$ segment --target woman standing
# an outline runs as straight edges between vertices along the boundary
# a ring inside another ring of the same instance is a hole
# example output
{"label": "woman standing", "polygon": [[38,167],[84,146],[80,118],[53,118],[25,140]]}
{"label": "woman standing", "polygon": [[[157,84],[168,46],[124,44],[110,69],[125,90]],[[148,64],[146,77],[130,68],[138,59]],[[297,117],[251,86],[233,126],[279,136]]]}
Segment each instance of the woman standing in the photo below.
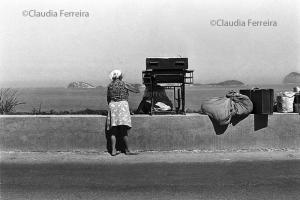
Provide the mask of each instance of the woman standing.
{"label": "woman standing", "polygon": [[110,74],[111,83],[108,85],[107,92],[107,101],[109,106],[109,110],[107,120],[107,129],[110,133],[111,147],[111,155],[113,156],[117,155],[116,146],[116,136],[120,136],[123,140],[125,147],[125,155],[133,155],[137,153],[132,153],[129,149],[128,139],[128,135],[131,128],[131,119],[128,101],[129,91],[137,93],[140,91],[122,81],[123,76],[121,70],[113,70]]}

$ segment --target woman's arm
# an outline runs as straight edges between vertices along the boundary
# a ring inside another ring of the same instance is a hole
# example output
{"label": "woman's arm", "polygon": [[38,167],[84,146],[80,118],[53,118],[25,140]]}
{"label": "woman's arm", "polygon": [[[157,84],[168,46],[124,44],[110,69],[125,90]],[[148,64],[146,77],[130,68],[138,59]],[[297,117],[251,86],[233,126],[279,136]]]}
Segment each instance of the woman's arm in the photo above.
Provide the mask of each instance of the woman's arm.
{"label": "woman's arm", "polygon": [[137,93],[139,93],[140,92],[138,88],[134,87],[132,84],[128,83],[125,82],[125,85],[126,89],[127,89],[132,92]]}

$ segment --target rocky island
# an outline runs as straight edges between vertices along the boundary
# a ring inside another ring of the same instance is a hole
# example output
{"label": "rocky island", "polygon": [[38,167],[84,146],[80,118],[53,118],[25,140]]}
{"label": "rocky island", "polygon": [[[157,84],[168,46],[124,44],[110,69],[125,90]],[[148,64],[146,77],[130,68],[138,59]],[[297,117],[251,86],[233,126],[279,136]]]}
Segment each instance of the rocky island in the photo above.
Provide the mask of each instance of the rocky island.
{"label": "rocky island", "polygon": [[68,84],[67,88],[94,88],[96,87],[88,83],[81,81],[75,81],[77,82],[72,82],[69,84]]}
{"label": "rocky island", "polygon": [[212,83],[207,85],[220,86],[240,86],[244,85],[244,83],[240,81],[236,80],[229,80],[221,82],[217,83]]}
{"label": "rocky island", "polygon": [[283,80],[283,83],[286,84],[300,83],[300,73],[294,72],[289,73],[288,76],[287,74]]}

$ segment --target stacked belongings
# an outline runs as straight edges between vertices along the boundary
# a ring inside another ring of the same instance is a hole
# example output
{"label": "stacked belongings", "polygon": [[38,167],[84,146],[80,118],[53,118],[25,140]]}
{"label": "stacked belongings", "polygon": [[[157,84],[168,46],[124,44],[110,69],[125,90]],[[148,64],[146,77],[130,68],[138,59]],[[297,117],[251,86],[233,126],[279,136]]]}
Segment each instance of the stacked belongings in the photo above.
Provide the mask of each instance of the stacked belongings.
{"label": "stacked belongings", "polygon": [[232,102],[233,100],[234,110],[234,114],[232,117],[231,122],[234,126],[235,125],[248,116],[253,110],[253,104],[249,97],[245,95],[238,93],[234,91],[230,91],[226,96],[226,97],[231,99]]}
{"label": "stacked belongings", "polygon": [[252,112],[253,108],[253,104],[249,98],[249,97],[238,93],[234,91],[229,91],[225,97],[213,98],[203,103],[201,107],[203,113],[208,115],[212,121],[217,123],[220,126],[228,125],[228,124],[232,123],[232,120],[235,119],[235,123],[234,126],[236,124],[241,120],[245,118]]}
{"label": "stacked belongings", "polygon": [[143,113],[147,114],[150,113],[151,109],[151,98],[153,94],[153,98],[154,108],[156,111],[167,111],[172,109],[173,107],[172,101],[169,99],[164,88],[165,87],[163,87],[159,85],[155,85],[153,88],[153,93],[150,85],[146,85],[143,98],[139,105],[137,111],[135,112],[139,113]]}
{"label": "stacked belongings", "polygon": [[295,113],[299,113],[300,115],[300,87],[298,86],[296,87],[295,87],[293,91],[295,92],[294,101],[294,111]]}
{"label": "stacked belongings", "polygon": [[233,103],[230,98],[224,97],[215,97],[205,102],[201,105],[201,109],[203,113],[208,115],[209,117],[215,121],[220,125],[227,125],[230,123],[232,115],[234,114],[234,109]]}
{"label": "stacked belongings", "polygon": [[234,91],[229,91],[226,95],[226,97],[231,99],[233,102],[234,107],[234,111],[235,115],[241,116],[245,115],[249,115],[252,112],[253,108],[253,104],[249,97],[245,95],[243,95]]}
{"label": "stacked belongings", "polygon": [[274,106],[274,89],[265,89],[253,88],[251,89],[242,89],[241,88],[240,93],[249,97],[253,104],[253,109],[252,113],[254,114],[265,115],[271,115],[273,114]]}
{"label": "stacked belongings", "polygon": [[295,93],[295,92],[290,91],[286,91],[284,92],[280,92],[277,96],[277,111],[283,113],[293,112],[294,99]]}

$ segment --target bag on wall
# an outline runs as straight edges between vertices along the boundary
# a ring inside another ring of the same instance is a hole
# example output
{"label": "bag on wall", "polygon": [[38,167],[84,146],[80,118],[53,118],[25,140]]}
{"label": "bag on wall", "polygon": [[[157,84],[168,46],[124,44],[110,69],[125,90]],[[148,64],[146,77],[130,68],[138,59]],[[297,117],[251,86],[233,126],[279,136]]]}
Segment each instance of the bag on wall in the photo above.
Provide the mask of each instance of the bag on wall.
{"label": "bag on wall", "polygon": [[291,91],[287,91],[285,92],[280,92],[277,97],[277,111],[282,113],[293,112],[293,106],[295,93]]}
{"label": "bag on wall", "polygon": [[253,104],[249,97],[233,91],[231,91],[225,96],[229,98],[233,101],[233,103],[235,115],[249,115],[253,110]]}
{"label": "bag on wall", "polygon": [[202,103],[201,108],[203,113],[207,114],[208,116],[212,118],[220,124],[218,125],[225,125],[229,124],[233,113],[233,107],[231,99],[226,97],[216,97]]}

